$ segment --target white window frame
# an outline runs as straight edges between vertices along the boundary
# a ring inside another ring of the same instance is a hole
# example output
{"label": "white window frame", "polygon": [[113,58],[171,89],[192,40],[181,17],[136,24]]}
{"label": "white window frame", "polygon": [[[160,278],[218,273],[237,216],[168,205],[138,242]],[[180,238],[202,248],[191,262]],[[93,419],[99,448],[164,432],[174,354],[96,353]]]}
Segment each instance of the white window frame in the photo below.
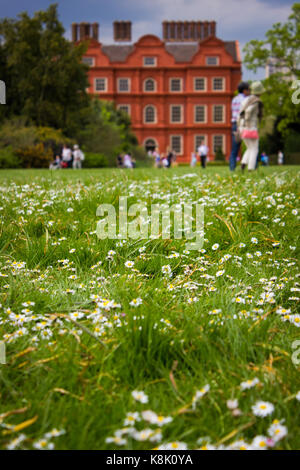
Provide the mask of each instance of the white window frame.
{"label": "white window frame", "polygon": [[[171,77],[169,80],[169,91],[172,93],[182,93],[183,89],[183,78],[181,77]],[[180,90],[172,90],[172,80],[179,80],[180,82]]]}
{"label": "white window frame", "polygon": [[207,145],[207,134],[195,134],[194,137],[194,151],[197,153],[199,145],[197,145],[197,137],[202,137],[202,140],[204,137],[204,144]]}
{"label": "white window frame", "polygon": [[[130,93],[131,89],[131,79],[128,77],[118,77],[117,82],[117,87],[118,93]],[[123,80],[128,80],[128,90],[120,90],[120,81]]]}
{"label": "white window frame", "polygon": [[[210,67],[219,66],[220,64],[220,57],[218,56],[214,56],[210,55],[212,56],[206,56],[205,61],[205,65]],[[209,64],[208,62],[209,58],[212,58],[213,57],[217,59],[216,63],[217,62],[216,64]]]}
{"label": "white window frame", "polygon": [[[183,105],[179,104],[171,104],[170,107],[170,123],[175,124],[183,124],[184,120],[183,111]],[[180,112],[180,121],[173,121],[173,107],[180,107],[181,111]]]}
{"label": "white window frame", "polygon": [[[108,88],[108,81],[107,77],[95,77],[94,80],[94,89],[95,93],[106,93]],[[97,90],[97,85],[96,87],[97,80],[100,80],[98,79],[104,80],[105,88],[104,90]]]}
{"label": "white window frame", "polygon": [[[217,77],[212,77],[212,91],[217,92],[224,92],[226,88],[226,81],[225,77],[221,77],[219,76]],[[222,89],[215,89],[214,86],[214,80],[217,79],[222,80]]]}
{"label": "white window frame", "polygon": [[[202,124],[207,123],[207,105],[197,104],[198,105],[194,105],[194,123],[197,124]],[[200,106],[204,108],[204,121],[197,121],[196,118],[196,108]]]}
{"label": "white window frame", "polygon": [[117,107],[118,110],[122,109],[121,108],[126,106],[128,109],[128,111],[122,110],[125,112],[130,116],[131,114],[131,105],[129,104],[118,104]]}
{"label": "white window frame", "polygon": [[219,134],[213,134],[212,137],[212,152],[215,156],[216,155],[215,148],[214,138],[217,137],[221,136],[222,138],[222,151],[225,156],[226,154],[226,136],[225,134],[221,134],[217,133]]}
{"label": "white window frame", "polygon": [[173,152],[172,139],[174,137],[179,137],[180,139],[180,152],[178,152],[175,150],[173,151],[175,151],[177,155],[183,155],[183,135],[179,134],[171,134],[170,137],[170,147]]}
{"label": "white window frame", "polygon": [[[146,93],[155,93],[157,89],[157,84],[156,80],[151,77],[147,77],[149,78],[144,79],[143,84],[143,91]],[[146,90],[146,83],[148,80],[152,80],[154,83],[154,90],[148,91],[150,90]]]}
{"label": "white window frame", "polygon": [[[222,104],[215,104],[214,106],[213,104],[212,115],[212,122],[216,124],[224,124],[226,119],[226,106]],[[215,108],[217,107],[222,107],[223,109],[223,117],[222,121],[216,121],[215,118]]]}
{"label": "white window frame", "polygon": [[[207,90],[207,77],[206,77],[196,76],[198,77],[194,77],[194,92],[201,93],[206,92]],[[204,89],[202,90],[196,89],[196,80],[199,79],[203,79],[204,81]]]}
{"label": "white window frame", "polygon": [[[83,56],[82,59],[82,63],[84,63],[84,64],[89,66],[90,67],[94,67],[95,65],[95,57],[87,56]],[[84,59],[90,59],[92,60],[92,64],[90,65],[84,62]]]}
{"label": "white window frame", "polygon": [[[156,106],[152,104],[149,104],[145,106],[143,112],[143,120],[144,124],[157,124],[157,110]],[[154,121],[152,121],[150,122],[146,121],[146,111],[148,107],[150,107],[154,108]]]}
{"label": "white window frame", "polygon": [[[143,59],[143,66],[146,67],[156,67],[157,65],[157,57],[153,56],[144,56]],[[150,58],[154,59],[154,64],[146,64],[146,59],[149,59]]]}

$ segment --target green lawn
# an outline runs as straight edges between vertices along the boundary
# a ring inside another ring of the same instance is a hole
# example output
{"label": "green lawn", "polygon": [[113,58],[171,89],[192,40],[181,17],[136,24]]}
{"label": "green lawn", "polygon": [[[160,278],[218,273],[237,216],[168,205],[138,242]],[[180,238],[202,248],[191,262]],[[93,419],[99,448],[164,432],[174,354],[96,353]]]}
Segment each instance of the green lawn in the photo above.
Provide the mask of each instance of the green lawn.
{"label": "green lawn", "polygon": [[[179,168],[168,170],[83,170],[79,171],[13,170],[0,172],[1,201],[0,276],[1,285],[0,336],[6,347],[6,364],[0,365],[0,448],[42,448],[68,449],[239,448],[299,449],[300,370],[300,338],[298,246],[299,220],[299,166],[260,168],[258,173],[242,174],[239,169],[232,175],[226,167],[201,169]],[[118,210],[118,197],[128,195],[129,205],[138,202],[173,203],[197,201],[205,204],[205,239],[202,251],[186,251],[185,240],[160,239],[139,240],[99,240],[96,235],[96,210],[100,203],[112,203]]]}

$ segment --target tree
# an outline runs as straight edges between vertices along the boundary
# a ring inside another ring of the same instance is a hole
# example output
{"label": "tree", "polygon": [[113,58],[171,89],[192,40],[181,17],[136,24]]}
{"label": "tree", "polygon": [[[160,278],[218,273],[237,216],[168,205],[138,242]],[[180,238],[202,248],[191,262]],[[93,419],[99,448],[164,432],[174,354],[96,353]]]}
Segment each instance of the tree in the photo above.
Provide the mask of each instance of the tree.
{"label": "tree", "polygon": [[75,45],[63,37],[64,29],[58,18],[57,5],[53,4],[45,11],[36,12],[31,19],[27,13],[20,14],[17,20],[7,18],[0,21],[0,65],[3,79],[6,83],[7,95],[7,105],[1,107],[2,118],[14,115],[22,115],[31,119],[33,123],[39,126],[47,126],[62,129],[70,135],[79,125],[80,110],[89,104],[89,99],[86,90],[88,83],[86,72],[87,68],[81,61],[82,55],[86,49],[86,44]]}
{"label": "tree", "polygon": [[136,137],[131,131],[131,124],[129,116],[124,112],[117,110],[113,102],[100,100],[96,97],[91,100],[90,106],[83,111],[81,115],[81,120],[82,124],[81,129],[77,134],[78,142],[83,146],[86,151],[99,153],[107,155],[111,164],[115,163],[116,154],[126,151],[132,150],[138,143]]}
{"label": "tree", "polygon": [[259,67],[265,67],[268,61],[271,61],[276,68],[277,65],[277,72],[271,75],[264,83],[266,90],[262,97],[265,107],[265,114],[276,116],[277,129],[284,134],[288,134],[292,129],[296,130],[300,130],[300,105],[292,102],[292,96],[295,91],[293,87],[296,81],[300,79],[300,3],[295,3],[292,8],[292,12],[285,24],[277,23],[267,32],[265,40],[253,40],[247,43],[244,49],[245,55],[244,62],[248,69],[256,72]]}

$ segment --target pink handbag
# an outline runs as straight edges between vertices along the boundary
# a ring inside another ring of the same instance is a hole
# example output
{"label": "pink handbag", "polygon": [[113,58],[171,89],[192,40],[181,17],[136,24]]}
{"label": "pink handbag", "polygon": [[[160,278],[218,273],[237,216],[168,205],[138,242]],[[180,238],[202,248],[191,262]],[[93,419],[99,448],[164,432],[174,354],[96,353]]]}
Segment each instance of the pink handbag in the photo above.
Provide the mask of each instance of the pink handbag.
{"label": "pink handbag", "polygon": [[241,134],[242,139],[257,139],[259,138],[258,131],[254,129],[252,130],[244,129]]}

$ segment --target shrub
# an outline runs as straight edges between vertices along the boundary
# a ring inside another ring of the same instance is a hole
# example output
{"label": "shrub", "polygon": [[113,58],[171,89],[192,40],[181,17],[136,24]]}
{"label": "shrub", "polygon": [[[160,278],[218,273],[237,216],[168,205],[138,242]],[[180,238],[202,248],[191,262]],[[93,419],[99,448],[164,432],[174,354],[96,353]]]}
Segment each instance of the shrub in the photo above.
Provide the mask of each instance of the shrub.
{"label": "shrub", "polygon": [[18,149],[15,154],[20,158],[22,163],[22,167],[29,168],[48,168],[50,163],[53,159],[53,154],[51,149],[46,149],[43,143],[37,143],[39,144]]}
{"label": "shrub", "polygon": [[227,166],[228,163],[227,163],[224,158],[224,160],[222,161],[218,160],[208,161],[207,164],[209,166]]}
{"label": "shrub", "polygon": [[22,163],[19,157],[15,154],[10,146],[2,149],[0,149],[0,169],[15,168],[21,168],[21,163]]}
{"label": "shrub", "polygon": [[83,167],[88,168],[99,168],[108,167],[108,160],[106,156],[102,154],[92,153],[85,153],[85,159],[83,162]]}
{"label": "shrub", "polygon": [[218,161],[223,161],[224,163],[225,159],[225,155],[223,153],[221,148],[219,147],[216,152],[215,156],[215,160]]}

